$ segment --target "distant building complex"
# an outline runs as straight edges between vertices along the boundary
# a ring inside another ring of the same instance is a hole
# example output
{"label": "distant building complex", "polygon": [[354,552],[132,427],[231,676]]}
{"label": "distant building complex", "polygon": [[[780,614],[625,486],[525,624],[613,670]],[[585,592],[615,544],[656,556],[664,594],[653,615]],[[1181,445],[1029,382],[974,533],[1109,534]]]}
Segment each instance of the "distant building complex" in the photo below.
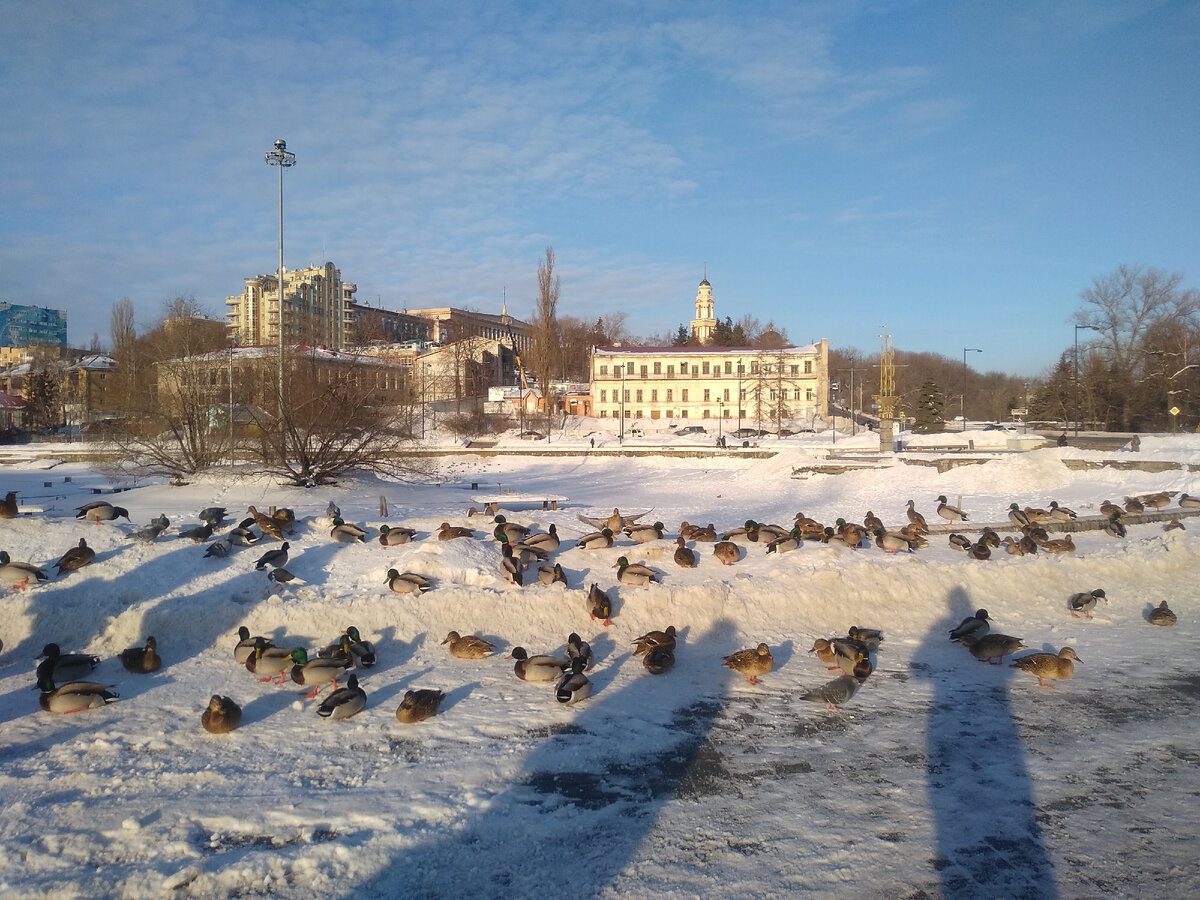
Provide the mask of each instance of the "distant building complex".
{"label": "distant building complex", "polygon": [[66,348],[67,344],[67,323],[65,313],[59,310],[0,302],[0,346],[7,348],[50,347]]}

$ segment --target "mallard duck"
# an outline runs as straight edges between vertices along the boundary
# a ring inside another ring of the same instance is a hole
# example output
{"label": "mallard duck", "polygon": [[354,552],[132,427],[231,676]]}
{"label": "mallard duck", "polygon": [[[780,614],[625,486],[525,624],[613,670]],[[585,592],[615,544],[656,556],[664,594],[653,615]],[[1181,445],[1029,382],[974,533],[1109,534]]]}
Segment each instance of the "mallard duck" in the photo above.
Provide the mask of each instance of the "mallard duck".
{"label": "mallard duck", "polygon": [[303,585],[308,583],[304,580],[285,567],[279,566],[272,569],[267,576],[268,580],[276,584],[288,584]]}
{"label": "mallard duck", "polygon": [[1109,519],[1103,526],[1103,531],[1111,537],[1121,539],[1127,538],[1127,529],[1120,517],[1113,515]]}
{"label": "mallard duck", "polygon": [[884,524],[880,518],[873,513],[873,511],[868,510],[864,517],[863,524],[868,530],[868,534],[874,534],[876,529],[881,529],[886,530]]}
{"label": "mallard duck", "polygon": [[1186,530],[1186,527],[1180,522],[1178,518],[1172,518],[1164,527],[1164,531],[1181,530]]}
{"label": "mallard duck", "polygon": [[9,491],[0,503],[0,518],[9,519],[19,517],[19,512],[18,505],[16,501],[17,492],[13,491]]}
{"label": "mallard duck", "polygon": [[991,553],[991,549],[987,543],[981,540],[970,547],[969,554],[974,559],[984,561],[990,559]]}
{"label": "mallard duck", "polygon": [[936,511],[939,516],[946,519],[952,524],[956,521],[968,521],[968,516],[959,508],[948,504],[947,499],[945,495],[941,495],[937,498],[938,502],[938,506]]}
{"label": "mallard duck", "polygon": [[594,663],[594,655],[590,644],[582,639],[578,633],[572,632],[567,639],[566,651],[568,660],[582,659],[584,663],[583,670],[586,671],[591,669]]}
{"label": "mallard duck", "polygon": [[673,560],[679,567],[690,569],[695,567],[698,561],[698,556],[695,551],[687,547],[684,538],[681,534],[676,540],[676,547],[673,553]]}
{"label": "mallard duck", "polygon": [[390,590],[398,594],[419,594],[430,590],[432,586],[428,579],[416,573],[408,572],[401,573],[395,569],[389,569],[386,574],[385,582],[389,585]]}
{"label": "mallard duck", "polygon": [[1074,618],[1079,618],[1082,612],[1086,618],[1092,618],[1092,611],[1099,600],[1107,600],[1104,590],[1096,589],[1092,591],[1072,594],[1067,601],[1068,608]]}
{"label": "mallard duck", "polygon": [[141,529],[135,530],[130,533],[130,537],[138,541],[149,543],[157,539],[170,525],[170,521],[164,514],[160,514],[160,516],[153,519],[148,525]]}
{"label": "mallard duck", "polygon": [[852,698],[862,683],[859,679],[851,675],[843,674],[819,687],[806,692],[800,695],[800,699],[812,702],[823,702],[828,710],[840,711],[840,704],[845,704]]}
{"label": "mallard duck", "polygon": [[442,691],[433,689],[420,689],[416,690],[407,690],[401,702],[396,711],[396,719],[402,723],[411,724],[426,720],[436,715],[445,696]]}
{"label": "mallard duck", "polygon": [[344,636],[349,640],[349,651],[352,664],[358,668],[373,668],[377,662],[376,646],[370,641],[364,640],[356,626],[351,625],[345,629]]}
{"label": "mallard duck", "polygon": [[519,679],[527,681],[550,681],[559,678],[569,664],[568,659],[545,655],[537,655],[530,657],[524,647],[514,647],[508,658],[516,661],[514,665],[514,672]]}
{"label": "mallard duck", "polygon": [[0,579],[17,590],[24,590],[31,578],[36,582],[43,582],[48,580],[48,576],[41,568],[29,563],[12,561],[6,551],[0,551]]}
{"label": "mallard duck", "polygon": [[835,655],[831,641],[827,639],[822,638],[815,640],[813,645],[808,652],[817,654],[817,658],[822,662],[826,664],[828,669],[833,670],[840,668]]}
{"label": "mallard duck", "polygon": [[1050,538],[1048,532],[1042,527],[1036,524],[1032,524],[1022,529],[1022,534],[1040,547],[1046,543]]}
{"label": "mallard duck", "polygon": [[774,539],[767,544],[766,552],[780,554],[793,551],[799,548],[803,543],[798,527],[793,527],[789,533],[785,536]]}
{"label": "mallard duck", "polygon": [[249,547],[261,540],[261,536],[257,534],[252,530],[254,523],[253,518],[248,518],[228,532],[226,538],[234,545]]}
{"label": "mallard duck", "polygon": [[247,510],[253,518],[255,523],[263,534],[274,538],[281,541],[283,540],[283,529],[280,523],[273,518],[258,511],[255,506],[251,505]]}
{"label": "mallard duck", "polygon": [[1141,514],[1145,512],[1145,506],[1137,497],[1127,497],[1124,504],[1125,511],[1130,514]]}
{"label": "mallard duck", "polygon": [[213,526],[206,522],[199,525],[179,531],[179,538],[191,540],[195,543],[204,543],[212,536],[213,530]]}
{"label": "mallard duck", "polygon": [[1051,500],[1049,512],[1052,520],[1057,521],[1069,521],[1077,519],[1077,515],[1075,511],[1069,508],[1062,506],[1056,501]]}
{"label": "mallard duck", "polygon": [[1065,680],[1071,678],[1073,673],[1073,661],[1082,662],[1070,646],[1061,649],[1057,654],[1045,653],[1036,653],[1014,659],[1010,666],[1038,678],[1041,687],[1051,687],[1045,680]]}
{"label": "mallard duck", "polygon": [[224,558],[231,552],[232,546],[231,540],[227,537],[216,540],[206,548],[204,556],[207,558]]}
{"label": "mallard duck", "polygon": [[259,637],[255,639],[255,646],[253,652],[247,656],[244,665],[250,673],[266,676],[259,679],[260,683],[270,682],[278,676],[278,684],[285,683],[287,670],[295,663],[292,655],[292,651],[274,646],[264,638]]}
{"label": "mallard duck", "polygon": [[523,585],[523,577],[524,568],[518,559],[514,557],[512,544],[505,542],[502,546],[502,554],[499,566],[500,575],[508,582],[519,586]]}
{"label": "mallard duck", "polygon": [[[348,718],[358,714],[366,705],[366,693],[359,685],[357,674],[350,674],[344,687],[336,689],[326,697],[317,709],[317,713],[320,717],[336,720]],[[314,688],[313,697],[316,692]]]}
{"label": "mallard duck", "polygon": [[80,538],[77,546],[70,549],[60,557],[55,564],[58,575],[77,570],[91,563],[95,557],[95,551],[87,546],[85,538]]}
{"label": "mallard duck", "polygon": [[1005,537],[1002,542],[1003,545],[1009,554],[1019,556],[1024,555],[1024,549],[1021,545],[1020,540],[1011,535]]}
{"label": "mallard duck", "polygon": [[859,548],[865,540],[869,542],[869,538],[865,530],[856,524],[847,522],[844,518],[838,518],[835,523],[837,534],[841,537],[848,547],[855,549]]}
{"label": "mallard duck", "polygon": [[723,666],[744,676],[750,684],[760,684],[758,676],[767,674],[772,670],[774,661],[768,645],[761,642],[756,648],[740,650],[724,658]]}
{"label": "mallard duck", "polygon": [[227,508],[223,507],[208,507],[201,510],[198,514],[198,518],[203,522],[210,524],[215,528],[219,527],[223,523],[227,516]]}
{"label": "mallard duck", "polygon": [[115,506],[107,501],[94,501],[77,508],[76,518],[91,520],[95,525],[102,521],[109,521],[121,517],[129,519],[128,511],[124,507]]}
{"label": "mallard duck", "polygon": [[396,526],[389,526],[385,524],[380,526],[378,541],[383,546],[394,546],[406,544],[412,541],[416,536],[417,532],[412,529]]}
{"label": "mallard duck", "polygon": [[78,653],[62,654],[58,643],[50,643],[45,645],[42,651],[37,658],[45,660],[37,666],[37,675],[39,679],[45,677],[57,682],[64,683],[77,680],[90,674],[100,662],[100,658],[94,655]]}
{"label": "mallard duck", "polygon": [[1070,533],[1063,538],[1045,541],[1042,545],[1042,549],[1046,552],[1058,554],[1061,553],[1073,553],[1077,550]]}
{"label": "mallard duck", "polygon": [[1123,518],[1125,514],[1125,510],[1106,499],[1101,504],[1099,508],[1101,514],[1107,517],[1113,517],[1114,515],[1118,518]]}
{"label": "mallard duck", "polygon": [[928,546],[928,541],[926,537],[926,532],[922,532],[917,526],[910,524],[901,527],[897,533],[909,542],[910,547],[915,551],[922,549]]}
{"label": "mallard duck", "polygon": [[1166,600],[1160,602],[1159,606],[1151,610],[1148,615],[1148,620],[1151,624],[1159,626],[1172,626],[1176,624],[1177,619],[1175,613],[1170,610]]}
{"label": "mallard duck", "polygon": [[482,659],[494,653],[495,649],[493,645],[485,639],[472,635],[461,636],[458,631],[451,631],[441,643],[447,645],[452,656],[463,659]]}
{"label": "mallard duck", "polygon": [[857,641],[839,638],[829,641],[837,666],[846,674],[861,678],[866,678],[872,673],[873,669],[868,649]]}
{"label": "mallard duck", "polygon": [[554,566],[542,565],[538,567],[538,579],[541,584],[550,586],[558,582],[565,585],[569,582],[561,565],[556,563]]}
{"label": "mallard duck", "polygon": [[659,647],[672,648],[676,647],[676,628],[672,624],[664,630],[653,630],[633,640],[634,647],[633,656],[642,656]]}
{"label": "mallard duck", "polygon": [[556,685],[556,699],[559,704],[566,705],[573,705],[591,696],[592,684],[584,673],[585,665],[584,658],[576,657],[571,660],[571,671],[562,675]]}
{"label": "mallard duck", "polygon": [[846,549],[851,549],[849,544],[842,536],[837,533],[833,527],[825,527],[822,535],[819,540],[823,544],[827,546]]}
{"label": "mallard duck", "polygon": [[886,532],[878,530],[875,536],[875,542],[878,547],[886,552],[896,553],[901,551],[908,552],[914,551],[910,539],[901,534],[894,532]]}
{"label": "mallard duck", "polygon": [[119,695],[111,692],[108,685],[82,681],[69,681],[56,688],[54,678],[48,676],[39,676],[38,685],[41,692],[39,702],[42,709],[49,712],[64,714],[77,712],[91,708],[98,708],[119,699]]}
{"label": "mallard duck", "polygon": [[864,646],[870,651],[877,651],[884,639],[882,631],[878,629],[863,628],[856,625],[849,628],[848,633],[848,638],[853,641],[856,641]]}
{"label": "mallard duck", "polygon": [[976,642],[990,631],[988,611],[980,607],[973,615],[966,618],[957,626],[949,632],[950,640],[968,646]]}
{"label": "mallard duck", "polygon": [[986,544],[993,549],[998,549],[1002,543],[998,533],[988,526],[984,526],[981,532],[980,541]]}
{"label": "mallard duck", "polygon": [[545,550],[540,550],[525,543],[521,543],[511,544],[513,557],[516,559],[523,570],[527,570],[533,563],[543,562],[548,558],[548,554]]}
{"label": "mallard duck", "polygon": [[296,648],[291,653],[291,658],[294,664],[291,668],[290,677],[294,683],[304,686],[312,686],[313,690],[305,696],[314,699],[323,684],[330,683],[337,689],[337,678],[352,665],[350,660],[333,657],[320,657],[310,658],[304,648]]}
{"label": "mallard duck", "polygon": [[744,539],[750,542],[757,542],[759,538],[759,526],[754,520],[750,519],[745,522],[743,526],[726,531],[719,535],[721,541],[729,541],[739,539]]}
{"label": "mallard duck", "polygon": [[576,547],[589,550],[606,549],[612,546],[613,542],[613,532],[606,528],[598,532],[589,533],[580,538],[576,543]]}
{"label": "mallard duck", "polygon": [[156,651],[157,647],[156,640],[153,636],[149,636],[143,647],[132,647],[124,650],[118,655],[123,666],[127,671],[135,673],[150,673],[158,671],[161,667],[162,661]]}
{"label": "mallard duck", "polygon": [[527,534],[522,543],[543,553],[548,554],[556,552],[560,546],[560,542],[555,524],[551,523],[546,533]]}
{"label": "mallard duck", "polygon": [[1029,520],[1031,524],[1041,524],[1050,521],[1052,515],[1045,509],[1026,506],[1023,511],[1026,516]]}
{"label": "mallard duck", "polygon": [[730,541],[720,541],[714,544],[713,552],[715,557],[724,565],[728,566],[737,563],[741,557],[741,552],[737,545]]}
{"label": "mallard duck", "polygon": [[242,715],[242,710],[238,704],[228,697],[213,694],[207,707],[202,714],[201,723],[205,730],[214,734],[226,734],[237,728],[241,721]]}
{"label": "mallard duck", "polygon": [[1014,653],[1025,648],[1023,641],[1019,638],[997,633],[989,633],[980,637],[969,646],[970,651],[978,660],[987,662],[1001,666],[1003,657]]}
{"label": "mallard duck", "polygon": [[714,543],[718,541],[719,537],[713,524],[710,523],[702,528],[697,528],[693,529],[690,540],[697,542],[701,542]]}
{"label": "mallard duck", "polygon": [[663,539],[664,526],[662,522],[656,522],[650,525],[632,525],[623,530],[626,536],[640,543],[648,542]]}
{"label": "mallard duck", "polygon": [[658,581],[657,572],[641,563],[630,563],[626,557],[621,556],[613,566],[618,569],[617,578],[621,583],[636,586],[644,586]]}
{"label": "mallard duck", "polygon": [[680,524],[679,528],[680,536],[684,538],[687,541],[694,540],[694,533],[699,530],[698,526],[691,525],[687,520],[683,520]]}
{"label": "mallard duck", "polygon": [[339,517],[332,519],[332,527],[330,533],[331,539],[337,542],[347,543],[364,542],[367,532],[356,524],[346,522]]}
{"label": "mallard duck", "polygon": [[973,543],[970,539],[961,534],[953,533],[948,536],[948,544],[954,549],[961,551],[967,551],[972,547]]}
{"label": "mallard duck", "polygon": [[928,526],[923,515],[915,510],[915,505],[914,501],[910,499],[907,503],[907,510],[906,514],[909,522],[923,533],[928,533]]}
{"label": "mallard duck", "polygon": [[274,646],[270,640],[261,636],[251,636],[249,629],[245,626],[240,626],[237,633],[239,640],[234,649],[234,656],[237,663],[244,665],[249,657],[254,654],[257,645],[261,641],[266,649]]}
{"label": "mallard duck", "polygon": [[1008,518],[1012,524],[1019,528],[1023,528],[1030,525],[1031,521],[1029,517],[1020,507],[1018,503],[1015,502],[1009,505],[1008,514]]}
{"label": "mallard duck", "polygon": [[659,675],[671,670],[675,663],[674,647],[660,646],[649,650],[643,657],[643,666],[648,673],[654,675]]}
{"label": "mallard duck", "polygon": [[1194,497],[1185,492],[1180,495],[1178,500],[1178,504],[1181,508],[1190,509],[1200,509],[1200,497]]}
{"label": "mallard duck", "polygon": [[591,620],[602,620],[602,624],[606,627],[611,625],[612,607],[611,598],[594,583],[590,586],[587,601]]}
{"label": "mallard duck", "polygon": [[1033,555],[1038,552],[1040,545],[1031,535],[1023,535],[1018,543],[1023,555]]}
{"label": "mallard duck", "polygon": [[270,517],[281,529],[291,533],[296,519],[294,510],[286,507],[281,507],[277,508],[273,506],[269,509]]}
{"label": "mallard duck", "polygon": [[342,516],[340,508],[335,501],[331,499],[327,504],[326,513],[326,518],[331,519]]}
{"label": "mallard duck", "polygon": [[271,549],[263,554],[257,561],[255,565],[255,570],[262,570],[268,567],[274,568],[286,566],[289,556],[290,542],[284,541],[280,547]]}
{"label": "mallard duck", "polygon": [[514,523],[507,522],[506,517],[502,515],[496,515],[494,519],[495,527],[493,531],[493,538],[499,542],[520,543],[531,530],[527,527]]}

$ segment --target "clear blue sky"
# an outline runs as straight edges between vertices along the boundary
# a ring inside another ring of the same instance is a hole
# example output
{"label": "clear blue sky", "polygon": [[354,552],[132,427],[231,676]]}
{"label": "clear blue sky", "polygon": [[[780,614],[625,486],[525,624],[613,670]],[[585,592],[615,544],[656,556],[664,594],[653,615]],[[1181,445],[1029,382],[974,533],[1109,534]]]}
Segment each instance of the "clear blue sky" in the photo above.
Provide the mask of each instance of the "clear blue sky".
{"label": "clear blue sky", "polygon": [[1071,316],[1090,280],[1131,262],[1179,272],[1196,288],[1200,222],[1200,3],[1127,0],[962,2],[668,2],[538,3],[80,2],[0,0],[5,39],[0,61],[0,299],[66,309],[72,342],[108,341],[111,305],[128,295],[141,325],[152,324],[169,297],[192,295],[217,316],[246,277],[275,270],[278,181],[262,156],[281,137],[299,159],[285,177],[285,257],[289,268],[333,260],[366,300],[392,309],[451,304],[493,311],[506,290],[510,312],[528,318],[536,293],[536,265],[547,244],[555,248],[563,285],[559,312],[587,318],[623,310],[634,333],[668,333],[691,318],[696,286],[706,266],[720,317],[772,319],[797,343],[817,339],[873,351],[884,322],[900,348],[960,356],[964,346],[984,348],[971,366],[1037,375],[1072,341]]}

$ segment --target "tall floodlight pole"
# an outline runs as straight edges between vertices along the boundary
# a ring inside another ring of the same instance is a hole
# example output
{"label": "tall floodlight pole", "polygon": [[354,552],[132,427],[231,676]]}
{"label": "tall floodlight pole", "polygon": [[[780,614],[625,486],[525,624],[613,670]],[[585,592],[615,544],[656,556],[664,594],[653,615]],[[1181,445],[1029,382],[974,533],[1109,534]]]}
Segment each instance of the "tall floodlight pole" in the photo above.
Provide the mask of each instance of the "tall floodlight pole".
{"label": "tall floodlight pole", "polygon": [[964,348],[963,353],[963,383],[962,387],[963,391],[961,399],[960,412],[963,422],[962,431],[966,431],[965,404],[965,393],[967,381],[967,352],[984,352],[980,349],[976,348]]}
{"label": "tall floodlight pole", "polygon": [[1075,421],[1075,436],[1078,437],[1079,433],[1079,386],[1078,333],[1079,329],[1099,331],[1095,326],[1075,324],[1074,329],[1074,372],[1073,401]]}
{"label": "tall floodlight pole", "polygon": [[279,255],[278,270],[278,311],[279,353],[278,389],[281,411],[284,403],[284,358],[285,354],[284,331],[284,274],[283,235],[283,173],[285,169],[295,165],[296,161],[295,154],[287,150],[285,140],[279,139],[274,142],[274,149],[265,154],[266,164],[279,167],[279,213],[278,246]]}

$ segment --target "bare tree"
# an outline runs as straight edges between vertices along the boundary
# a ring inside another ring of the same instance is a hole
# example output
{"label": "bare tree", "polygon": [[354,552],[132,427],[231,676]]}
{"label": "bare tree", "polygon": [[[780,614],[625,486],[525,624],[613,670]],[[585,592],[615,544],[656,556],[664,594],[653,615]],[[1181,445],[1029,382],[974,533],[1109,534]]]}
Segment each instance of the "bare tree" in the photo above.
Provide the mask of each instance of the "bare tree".
{"label": "bare tree", "polygon": [[538,294],[533,317],[533,332],[530,350],[530,364],[536,375],[542,395],[543,409],[549,424],[555,405],[554,379],[559,370],[562,350],[557,320],[557,306],[560,294],[560,278],[555,272],[555,255],[552,247],[546,247],[544,259],[539,262],[537,274],[538,284]]}

